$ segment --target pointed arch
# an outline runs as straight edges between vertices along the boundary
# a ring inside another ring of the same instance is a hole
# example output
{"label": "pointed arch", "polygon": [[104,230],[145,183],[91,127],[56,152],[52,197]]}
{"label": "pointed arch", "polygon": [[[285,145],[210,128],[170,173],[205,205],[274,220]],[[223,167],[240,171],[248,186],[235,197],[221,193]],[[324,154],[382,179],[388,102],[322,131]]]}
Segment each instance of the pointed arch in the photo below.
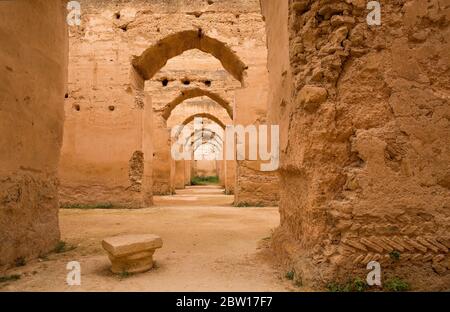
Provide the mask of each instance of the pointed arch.
{"label": "pointed arch", "polygon": [[188,117],[183,123],[183,125],[186,125],[193,121],[194,121],[195,118],[204,118],[209,119],[209,120],[214,122],[220,126],[221,128],[225,129],[225,125],[220,119],[215,116],[208,113],[198,113],[200,114],[195,114]]}
{"label": "pointed arch", "polygon": [[226,110],[231,119],[233,119],[233,110],[229,102],[222,98],[219,94],[212,92],[199,88],[191,88],[193,89],[188,89],[181,91],[179,95],[172,101],[165,106],[162,114],[163,118],[167,120],[170,116],[173,110],[179,105],[186,100],[198,97],[206,96],[217,103]]}
{"label": "pointed arch", "polygon": [[[186,145],[184,146],[193,145],[200,140],[202,140],[202,142],[213,142],[217,143],[217,147],[220,148],[221,151],[223,147],[223,141],[215,132],[211,131],[211,133],[214,135],[210,137],[203,137],[203,136],[196,138],[194,137],[195,133],[194,131],[189,138],[188,138],[184,144]],[[219,141],[218,139],[220,139],[220,143]]]}
{"label": "pointed arch", "polygon": [[215,139],[216,142],[220,144],[222,144],[224,143],[224,139],[216,132],[206,128],[203,129],[190,132],[192,133],[185,139],[185,145],[189,143],[192,139],[193,137],[199,133],[200,133],[202,138],[206,137],[202,134],[206,133],[209,135],[209,139]]}
{"label": "pointed arch", "polygon": [[219,60],[224,68],[236,79],[244,85],[245,70],[248,68],[239,58],[231,48],[221,41],[210,37],[203,33],[201,29],[196,30],[188,30],[172,34],[160,40],[155,44],[147,49],[139,56],[135,56],[132,61],[132,65],[144,80],[150,80],[161,68],[165,66],[168,60],[179,55],[188,50],[197,49],[206,53],[210,54]]}
{"label": "pointed arch", "polygon": [[211,138],[217,138],[221,141],[219,142],[222,143],[224,142],[224,139],[216,132],[212,130],[207,128],[203,128],[196,131],[192,131],[189,137],[188,136],[188,140],[198,133],[207,133],[209,134]]}
{"label": "pointed arch", "polygon": [[201,142],[203,143],[196,146],[195,147],[194,152],[196,152],[198,148],[202,146],[203,145],[210,145],[214,147],[215,148],[217,148],[217,151],[221,151],[222,149],[222,148],[218,146],[211,141],[206,141],[208,142]]}

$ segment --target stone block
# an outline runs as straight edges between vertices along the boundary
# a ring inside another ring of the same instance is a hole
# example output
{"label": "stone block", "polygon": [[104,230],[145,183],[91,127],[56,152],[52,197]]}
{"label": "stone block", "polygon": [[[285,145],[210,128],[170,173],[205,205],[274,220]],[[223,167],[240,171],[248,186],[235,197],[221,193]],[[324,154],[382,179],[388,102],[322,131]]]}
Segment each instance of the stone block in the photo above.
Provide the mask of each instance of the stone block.
{"label": "stone block", "polygon": [[120,273],[124,272],[133,273],[141,273],[150,270],[153,266],[153,255],[155,251],[163,245],[162,240],[159,236],[151,234],[142,234],[140,235],[124,235],[107,238],[102,241],[102,246],[107,253],[112,265],[111,269],[113,273]]}

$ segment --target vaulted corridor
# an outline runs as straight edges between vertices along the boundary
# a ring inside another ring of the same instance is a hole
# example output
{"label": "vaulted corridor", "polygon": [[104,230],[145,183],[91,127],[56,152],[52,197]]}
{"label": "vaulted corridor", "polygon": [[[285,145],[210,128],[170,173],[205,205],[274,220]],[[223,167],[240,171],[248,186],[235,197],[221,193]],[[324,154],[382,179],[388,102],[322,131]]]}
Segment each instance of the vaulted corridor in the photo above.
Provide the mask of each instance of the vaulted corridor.
{"label": "vaulted corridor", "polygon": [[450,8],[448,0],[78,0],[0,0],[0,290],[283,290],[354,291],[356,284],[363,291],[418,290],[449,291],[450,279]]}

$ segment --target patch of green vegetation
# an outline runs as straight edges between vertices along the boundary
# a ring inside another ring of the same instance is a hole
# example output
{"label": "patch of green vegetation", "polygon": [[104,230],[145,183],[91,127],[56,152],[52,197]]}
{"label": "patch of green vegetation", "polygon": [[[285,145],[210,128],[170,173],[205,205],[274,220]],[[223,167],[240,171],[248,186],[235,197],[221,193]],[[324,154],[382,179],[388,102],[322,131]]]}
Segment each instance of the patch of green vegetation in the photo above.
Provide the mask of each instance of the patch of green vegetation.
{"label": "patch of green vegetation", "polygon": [[130,277],[133,276],[133,273],[127,272],[128,271],[124,271],[118,274],[120,279],[125,279]]}
{"label": "patch of green vegetation", "polygon": [[60,208],[69,209],[110,209],[114,207],[112,203],[98,203],[94,204],[64,204],[60,206]]}
{"label": "patch of green vegetation", "polygon": [[217,176],[199,177],[198,176],[191,179],[191,185],[211,185],[218,184],[219,182],[219,177]]}
{"label": "patch of green vegetation", "polygon": [[342,283],[332,282],[327,285],[327,289],[331,292],[363,292],[367,290],[368,288],[367,282],[359,278],[354,278],[353,280],[349,280],[345,283]]}
{"label": "patch of green vegetation", "polygon": [[394,277],[389,279],[384,283],[384,287],[383,288],[391,292],[401,292],[410,290],[410,286],[408,282],[398,277]]}
{"label": "patch of green vegetation", "polygon": [[61,253],[70,251],[76,248],[75,246],[69,245],[65,242],[63,241],[59,241],[56,245],[53,251],[56,253]]}
{"label": "patch of green vegetation", "polygon": [[291,271],[286,272],[285,277],[286,279],[290,280],[294,280],[295,275],[295,271],[293,270],[289,270]]}
{"label": "patch of green vegetation", "polygon": [[368,285],[366,281],[360,278],[355,278],[353,281],[352,288],[354,292],[363,292],[367,290],[368,289]]}
{"label": "patch of green vegetation", "polygon": [[17,267],[21,267],[26,265],[26,259],[24,257],[20,257],[16,259],[15,262],[15,266]]}
{"label": "patch of green vegetation", "polygon": [[22,277],[18,274],[12,274],[14,275],[10,275],[0,276],[0,283],[6,283],[6,282],[19,280]]}
{"label": "patch of green vegetation", "polygon": [[288,280],[292,281],[294,286],[297,287],[301,287],[303,286],[303,282],[302,277],[298,275],[294,269],[291,269],[285,273],[285,278]]}
{"label": "patch of green vegetation", "polygon": [[239,207],[264,207],[264,205],[263,204],[258,202],[259,203],[252,203],[244,202],[240,202],[236,205],[234,206]]}
{"label": "patch of green vegetation", "polygon": [[400,252],[395,250],[391,252],[390,251],[389,255],[391,259],[395,261],[399,261],[400,259]]}

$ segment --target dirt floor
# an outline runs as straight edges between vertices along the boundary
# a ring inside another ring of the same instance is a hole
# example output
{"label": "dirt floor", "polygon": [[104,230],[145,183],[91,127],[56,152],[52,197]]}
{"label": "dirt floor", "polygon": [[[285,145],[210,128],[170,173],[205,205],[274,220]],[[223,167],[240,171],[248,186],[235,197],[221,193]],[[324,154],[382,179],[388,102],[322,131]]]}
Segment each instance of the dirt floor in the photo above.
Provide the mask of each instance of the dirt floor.
{"label": "dirt floor", "polygon": [[[193,187],[178,191],[175,196],[155,197],[155,207],[137,210],[97,209],[62,209],[60,213],[60,222],[62,238],[67,244],[77,248],[60,253],[53,253],[37,260],[30,261],[26,265],[9,270],[7,275],[20,274],[21,279],[0,284],[0,290],[5,291],[160,291],[291,291],[296,290],[292,283],[284,278],[285,273],[280,271],[267,259],[267,247],[271,232],[279,223],[278,208],[238,208],[232,207],[233,196],[224,195],[222,189],[215,187],[206,187]],[[156,267],[149,272],[137,275],[125,276],[112,274],[109,270],[110,263],[101,246],[101,240],[109,235],[152,233],[162,236],[164,246],[155,253]],[[67,271],[66,266],[69,261],[78,261],[81,265],[81,286],[68,286],[66,282]]]}

